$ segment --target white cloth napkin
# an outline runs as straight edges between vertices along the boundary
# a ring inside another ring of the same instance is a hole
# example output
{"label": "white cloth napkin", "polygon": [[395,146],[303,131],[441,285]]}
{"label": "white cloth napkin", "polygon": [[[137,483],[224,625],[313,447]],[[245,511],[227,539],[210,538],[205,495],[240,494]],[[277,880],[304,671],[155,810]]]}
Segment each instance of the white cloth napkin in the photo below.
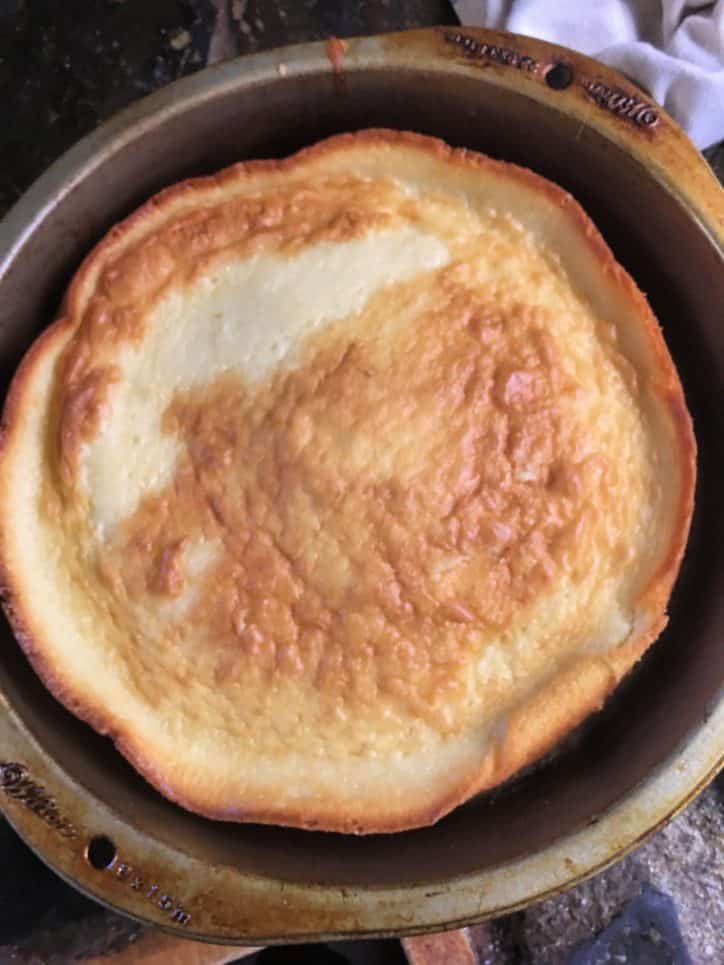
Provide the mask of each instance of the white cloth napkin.
{"label": "white cloth napkin", "polygon": [[622,71],[647,90],[683,127],[698,147],[703,148],[724,139],[724,0],[546,0],[452,0],[462,24],[508,30],[558,43],[592,56]]}

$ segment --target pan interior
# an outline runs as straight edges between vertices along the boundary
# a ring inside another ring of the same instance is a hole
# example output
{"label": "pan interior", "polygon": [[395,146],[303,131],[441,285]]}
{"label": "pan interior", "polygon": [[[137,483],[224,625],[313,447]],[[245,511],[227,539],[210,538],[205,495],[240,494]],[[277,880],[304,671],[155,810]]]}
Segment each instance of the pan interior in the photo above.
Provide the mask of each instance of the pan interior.
{"label": "pan interior", "polygon": [[415,130],[530,167],[569,189],[593,217],[616,254],[648,296],[682,375],[699,442],[699,484],[692,536],[665,634],[608,704],[545,762],[498,791],[477,797],[432,828],[388,836],[356,837],[210,822],[182,811],[155,793],[105,741],[63,709],[43,689],[4,624],[0,685],[42,748],[125,821],[201,860],[298,882],[370,885],[440,880],[489,867],[532,852],[592,820],[646,777],[702,720],[722,680],[724,609],[720,591],[724,574],[724,514],[720,512],[717,484],[724,476],[724,409],[720,399],[724,379],[723,272],[721,257],[703,229],[641,167],[616,146],[557,111],[554,91],[548,108],[474,78],[411,70],[383,69],[346,73],[342,87],[327,72],[248,85],[189,107],[113,152],[36,226],[0,286],[0,370],[6,382],[31,338],[54,317],[62,291],[85,252],[112,224],[161,187],[188,176],[212,172],[239,159],[283,156],[333,133],[376,125]]}

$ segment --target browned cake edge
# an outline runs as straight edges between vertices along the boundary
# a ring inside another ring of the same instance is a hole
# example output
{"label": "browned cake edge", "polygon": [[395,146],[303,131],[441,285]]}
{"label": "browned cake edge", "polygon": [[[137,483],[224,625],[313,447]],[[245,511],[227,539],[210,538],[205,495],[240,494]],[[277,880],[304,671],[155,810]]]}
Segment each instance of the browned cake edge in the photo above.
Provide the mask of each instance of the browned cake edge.
{"label": "browned cake edge", "polygon": [[[0,431],[0,590],[5,610],[16,637],[32,665],[48,689],[68,710],[114,741],[117,748],[150,783],[169,799],[208,818],[357,833],[393,832],[431,824],[476,793],[497,786],[545,753],[601,704],[662,631],[667,621],[666,606],[683,556],[692,512],[695,482],[696,444],[680,381],[657,322],[643,294],[615,258],[597,228],[570,194],[529,170],[464,149],[454,149],[438,139],[407,132],[371,129],[332,137],[283,160],[264,160],[235,164],[213,176],[187,180],[162,191],[108,233],[83,262],[70,285],[57,320],[36,339],[18,367],[6,399]],[[637,601],[637,612],[650,615],[646,630],[607,656],[583,656],[511,715],[504,739],[486,749],[476,769],[453,787],[440,792],[432,787],[429,798],[392,813],[384,800],[375,814],[367,805],[364,815],[342,813],[333,806],[311,814],[308,810],[280,809],[273,801],[257,801],[242,807],[209,794],[191,792],[175,779],[175,760],[154,760],[142,735],[120,730],[112,711],[88,700],[47,658],[43,638],[34,630],[32,582],[15,570],[7,535],[13,510],[9,489],[14,445],[22,435],[32,401],[32,381],[37,366],[58,342],[64,342],[78,325],[81,292],[89,275],[121,238],[145,220],[151,224],[181,197],[195,191],[200,199],[205,191],[262,173],[285,173],[340,149],[384,145],[414,148],[449,164],[501,174],[548,196],[573,223],[611,284],[626,298],[640,324],[656,370],[655,393],[670,424],[670,435],[678,449],[680,476],[679,496],[667,552]]]}

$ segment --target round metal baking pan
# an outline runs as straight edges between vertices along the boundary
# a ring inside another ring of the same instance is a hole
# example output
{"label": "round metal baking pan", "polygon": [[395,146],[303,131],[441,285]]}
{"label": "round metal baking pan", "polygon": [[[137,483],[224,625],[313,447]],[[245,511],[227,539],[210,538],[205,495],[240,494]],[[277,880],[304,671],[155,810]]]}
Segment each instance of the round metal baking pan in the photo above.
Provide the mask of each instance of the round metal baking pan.
{"label": "round metal baking pan", "polygon": [[528,166],[566,187],[581,201],[650,300],[681,373],[699,440],[699,485],[691,540],[664,635],[609,703],[544,763],[492,794],[481,795],[429,829],[365,838],[212,822],[182,811],[155,793],[106,741],[66,712],[41,686],[5,625],[0,656],[0,807],[29,844],[61,875],[102,902],[159,926],[218,941],[258,943],[334,936],[404,934],[475,921],[525,905],[582,879],[632,848],[702,789],[721,764],[724,739],[724,703],[719,695],[724,668],[724,520],[720,496],[724,470],[724,324],[724,195],[698,153],[668,117],[622,76],[570,51],[526,38],[483,31],[444,28],[350,41],[344,53],[317,43],[233,61],[178,82],[132,107],[80,143],[45,174],[12,211],[2,226],[0,276],[0,364],[5,383],[34,335],[54,317],[62,292],[84,253],[116,221],[162,186],[246,158],[282,156],[334,132],[377,126],[413,129]]}

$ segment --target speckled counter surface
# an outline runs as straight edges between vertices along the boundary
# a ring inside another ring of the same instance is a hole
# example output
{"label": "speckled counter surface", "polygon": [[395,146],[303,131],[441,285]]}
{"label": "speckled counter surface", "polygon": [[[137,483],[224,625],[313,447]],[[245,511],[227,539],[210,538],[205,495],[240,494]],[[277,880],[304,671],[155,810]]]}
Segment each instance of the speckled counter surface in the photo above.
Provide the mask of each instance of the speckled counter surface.
{"label": "speckled counter surface", "polygon": [[[456,21],[446,0],[279,0],[0,0],[0,89],[3,93],[0,132],[0,213],[4,212],[56,157],[98,123],[138,97],[214,61],[284,43]],[[686,811],[639,850],[604,873],[564,895],[474,930],[478,960],[493,965],[600,965],[631,962],[652,965],[724,962],[724,782],[721,778]],[[0,821],[0,965],[6,962],[64,963],[112,952],[140,939],[145,929],[128,919],[102,909],[60,881],[30,853],[5,823]],[[270,963],[315,962],[403,963],[404,952],[396,941],[269,950],[244,960]],[[724,182],[724,145],[706,154]]]}

